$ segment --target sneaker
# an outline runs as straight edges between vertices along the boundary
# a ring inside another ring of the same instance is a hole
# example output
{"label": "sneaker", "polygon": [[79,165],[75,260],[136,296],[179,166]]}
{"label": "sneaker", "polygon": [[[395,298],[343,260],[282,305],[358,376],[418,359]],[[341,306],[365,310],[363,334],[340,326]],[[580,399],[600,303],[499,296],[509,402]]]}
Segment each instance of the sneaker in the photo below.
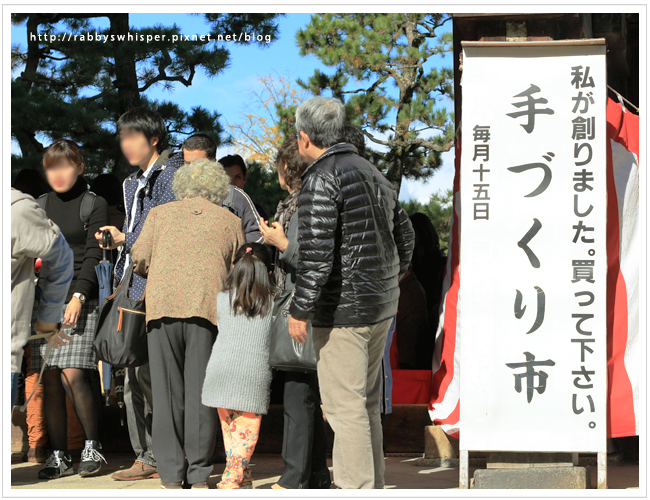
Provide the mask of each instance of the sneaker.
{"label": "sneaker", "polygon": [[97,474],[101,468],[101,462],[102,460],[107,463],[104,457],[99,453],[98,449],[101,449],[101,444],[93,440],[85,440],[85,446],[81,453],[81,461],[79,467],[79,475],[82,477],[88,477]]}
{"label": "sneaker", "polygon": [[64,451],[55,450],[47,460],[44,467],[38,474],[38,479],[54,479],[66,476],[73,475],[74,473],[71,456],[66,456]]}
{"label": "sneaker", "polygon": [[116,480],[128,481],[145,479],[158,477],[157,468],[139,461],[136,461],[130,469],[119,471],[113,474],[112,478]]}
{"label": "sneaker", "polygon": [[205,481],[201,482],[195,483],[191,485],[191,489],[209,489],[209,487],[207,481]]}

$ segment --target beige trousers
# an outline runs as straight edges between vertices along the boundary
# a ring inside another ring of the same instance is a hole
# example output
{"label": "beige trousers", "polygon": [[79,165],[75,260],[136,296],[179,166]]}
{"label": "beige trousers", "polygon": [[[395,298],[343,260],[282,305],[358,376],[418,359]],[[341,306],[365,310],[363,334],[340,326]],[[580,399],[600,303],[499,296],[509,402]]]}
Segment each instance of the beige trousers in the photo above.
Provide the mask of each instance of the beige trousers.
{"label": "beige trousers", "polygon": [[380,411],[381,368],[387,334],[393,317],[375,325],[355,327],[313,328],[313,340],[316,353],[318,377],[322,402],[326,417],[334,432],[333,465],[335,486],[346,489],[384,488],[384,471],[383,440]]}

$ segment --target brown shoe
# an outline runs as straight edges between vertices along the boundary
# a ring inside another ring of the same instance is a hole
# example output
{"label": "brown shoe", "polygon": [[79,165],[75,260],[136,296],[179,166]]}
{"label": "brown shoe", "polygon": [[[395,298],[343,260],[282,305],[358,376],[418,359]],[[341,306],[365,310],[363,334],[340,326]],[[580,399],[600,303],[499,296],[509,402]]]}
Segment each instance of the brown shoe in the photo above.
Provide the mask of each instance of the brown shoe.
{"label": "brown shoe", "polygon": [[191,489],[209,489],[208,483],[205,480],[204,482],[200,482],[192,484]]}
{"label": "brown shoe", "polygon": [[181,482],[173,482],[169,483],[161,482],[161,488],[164,489],[183,489],[182,484]]}
{"label": "brown shoe", "polygon": [[116,472],[112,475],[112,479],[126,481],[137,480],[153,478],[157,473],[157,468],[143,463],[137,460],[130,469]]}
{"label": "brown shoe", "polygon": [[25,457],[25,461],[33,463],[45,463],[47,459],[46,451],[46,447],[37,447],[33,448],[29,448],[27,452]]}

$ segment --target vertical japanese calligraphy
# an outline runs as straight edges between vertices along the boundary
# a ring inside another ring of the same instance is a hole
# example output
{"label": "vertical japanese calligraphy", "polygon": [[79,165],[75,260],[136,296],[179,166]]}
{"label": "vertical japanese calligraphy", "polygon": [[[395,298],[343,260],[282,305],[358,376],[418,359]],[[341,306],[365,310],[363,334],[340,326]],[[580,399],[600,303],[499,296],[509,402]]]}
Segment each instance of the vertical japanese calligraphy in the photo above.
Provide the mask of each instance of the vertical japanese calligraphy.
{"label": "vertical japanese calligraphy", "polygon": [[[596,226],[588,225],[589,220],[595,218],[592,214],[595,197],[593,193],[594,171],[589,166],[593,158],[592,142],[597,140],[594,111],[589,115],[589,107],[596,104],[591,91],[585,97],[580,89],[572,98],[575,103],[571,113],[579,115],[572,120],[572,131],[571,138],[574,143],[574,166],[583,168],[574,172],[573,182],[574,196],[574,216],[578,221],[571,226],[575,233],[571,243],[577,244],[574,251],[577,259],[572,259],[572,268],[571,285],[580,289],[573,294],[577,297],[588,295],[590,300],[583,302],[577,301],[574,306],[578,312],[572,313],[571,317],[575,322],[575,332],[578,336],[571,339],[572,343],[578,344],[574,352],[576,368],[571,375],[577,375],[573,381],[575,391],[570,402],[574,415],[581,415],[585,410],[583,405],[587,402],[589,413],[596,414],[596,406],[593,399],[592,392],[594,385],[591,378],[596,374],[596,369],[588,370],[585,366],[595,366],[595,349],[605,349],[605,343],[601,341],[597,343],[592,331],[584,329],[583,323],[594,320],[596,314],[601,315],[606,311],[594,309],[595,291],[590,290],[596,283],[594,271],[596,252],[595,244],[596,236],[603,238],[604,231],[596,231]],[[604,82],[595,82],[590,73],[590,66],[577,65],[570,68],[570,86],[581,89],[586,87],[597,88],[597,84],[604,85]],[[587,425],[593,430],[597,425],[594,420],[589,419]],[[587,149],[587,156],[585,160],[580,159],[582,149]],[[583,205],[589,205],[585,210],[579,209]]]}
{"label": "vertical japanese calligraphy", "polygon": [[[487,181],[487,174],[491,171],[484,168],[484,163],[480,163],[479,168],[472,171],[479,176],[478,183],[473,183],[474,191],[474,220],[480,219],[489,220],[489,196],[488,192],[489,184]],[[489,143],[490,135],[489,126],[484,126],[476,125],[473,130],[474,132],[474,151],[473,162],[478,158],[487,163],[489,160]],[[479,140],[485,144],[478,144]]]}

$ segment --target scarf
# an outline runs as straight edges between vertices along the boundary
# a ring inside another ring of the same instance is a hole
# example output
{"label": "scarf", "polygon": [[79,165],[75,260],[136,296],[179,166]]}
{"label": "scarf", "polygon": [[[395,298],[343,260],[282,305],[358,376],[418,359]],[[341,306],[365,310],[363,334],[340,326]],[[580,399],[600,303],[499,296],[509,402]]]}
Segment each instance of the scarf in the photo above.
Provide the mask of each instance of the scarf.
{"label": "scarf", "polygon": [[[283,228],[285,235],[287,234],[293,217],[297,210],[298,204],[298,198],[300,193],[300,189],[296,189],[284,200],[280,201],[274,218]],[[286,271],[283,267],[279,259],[280,252],[276,251],[274,271],[275,282],[278,289],[284,289],[286,281]]]}

